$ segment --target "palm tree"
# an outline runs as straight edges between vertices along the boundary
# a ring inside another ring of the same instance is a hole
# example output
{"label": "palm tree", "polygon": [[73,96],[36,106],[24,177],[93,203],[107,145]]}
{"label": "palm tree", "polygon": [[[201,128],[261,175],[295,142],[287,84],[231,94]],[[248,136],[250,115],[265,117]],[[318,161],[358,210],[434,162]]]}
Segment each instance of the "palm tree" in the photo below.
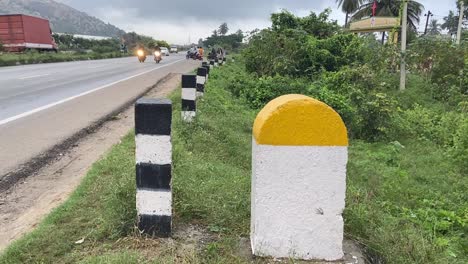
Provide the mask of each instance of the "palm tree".
{"label": "palm tree", "polygon": [[336,2],[338,5],[338,7],[341,7],[342,11],[347,14],[346,15],[345,26],[346,28],[347,26],[349,18],[349,15],[355,12],[359,8],[363,1],[364,0],[336,0]]}
{"label": "palm tree", "polygon": [[[403,0],[377,0],[376,16],[390,16],[397,17],[400,15],[400,11],[402,4]],[[408,2],[408,22],[411,29],[416,30],[417,26],[420,21],[420,17],[424,9],[423,5],[416,1],[412,0]],[[363,0],[367,3],[362,4],[352,17],[355,19],[360,19],[372,15],[372,7],[375,0]]]}
{"label": "palm tree", "polygon": [[440,35],[441,31],[441,26],[436,19],[432,19],[428,27],[428,34],[431,35]]}
{"label": "palm tree", "polygon": [[449,12],[448,16],[444,17],[444,23],[440,26],[444,29],[448,30],[451,35],[456,34],[458,26],[459,16],[454,13],[453,11],[449,11]]}

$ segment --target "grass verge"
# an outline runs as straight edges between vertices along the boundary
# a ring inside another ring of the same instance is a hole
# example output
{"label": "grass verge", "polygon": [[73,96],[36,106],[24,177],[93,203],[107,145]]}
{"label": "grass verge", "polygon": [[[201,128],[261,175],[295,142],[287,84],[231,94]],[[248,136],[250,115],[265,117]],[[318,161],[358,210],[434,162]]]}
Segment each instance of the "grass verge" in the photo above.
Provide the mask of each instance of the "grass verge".
{"label": "grass verge", "polygon": [[[101,160],[94,164],[80,186],[67,202],[55,210],[32,232],[9,247],[0,257],[0,263],[243,263],[252,261],[240,244],[248,238],[250,209],[251,128],[256,112],[224,89],[228,82],[226,77],[236,65],[229,65],[212,72],[205,97],[199,102],[197,121],[191,124],[183,124],[180,119],[180,90],[171,96],[174,103],[173,142],[174,146],[174,167],[173,182],[175,214],[175,239],[154,239],[143,238],[135,229],[135,218],[134,135],[130,133]],[[351,141],[348,171],[347,207],[345,211],[346,233],[366,246],[374,261],[383,261],[389,263],[466,263],[466,251],[467,179],[456,169],[440,147],[425,141],[397,143]],[[187,226],[196,227],[197,232],[187,231]],[[254,259],[257,263],[267,262],[261,259]],[[74,243],[84,238],[84,242],[79,244]],[[190,241],[190,236],[195,237],[194,241]]]}
{"label": "grass verge", "polygon": [[34,52],[30,52],[28,53],[23,53],[19,54],[7,53],[0,54],[0,66],[10,66],[32,64],[46,63],[61,62],[73,61],[92,60],[104,59],[117,58],[128,56],[119,52],[105,53],[98,53],[94,52],[90,53],[84,53],[80,54],[76,53],[58,53],[46,52],[42,53]]}

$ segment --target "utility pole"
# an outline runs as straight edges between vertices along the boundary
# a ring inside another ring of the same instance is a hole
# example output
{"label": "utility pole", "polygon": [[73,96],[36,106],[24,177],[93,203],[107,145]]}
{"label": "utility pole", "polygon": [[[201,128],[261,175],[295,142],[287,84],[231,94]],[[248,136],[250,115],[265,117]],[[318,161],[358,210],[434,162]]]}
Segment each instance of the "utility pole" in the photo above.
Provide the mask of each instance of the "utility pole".
{"label": "utility pole", "polygon": [[427,33],[428,25],[430,17],[434,16],[433,15],[433,13],[429,10],[427,14],[424,15],[428,17],[427,18],[425,28],[424,35],[428,34]]}
{"label": "utility pole", "polygon": [[464,0],[460,0],[460,9],[459,20],[457,34],[457,45],[460,45],[461,41],[461,37],[463,21],[464,11]]}
{"label": "utility pole", "polygon": [[404,91],[406,88],[406,52],[407,32],[407,16],[408,4],[408,0],[404,0],[403,11],[402,25],[401,50],[401,57],[402,55],[401,61],[401,65],[400,70],[401,74],[400,81],[400,91]]}

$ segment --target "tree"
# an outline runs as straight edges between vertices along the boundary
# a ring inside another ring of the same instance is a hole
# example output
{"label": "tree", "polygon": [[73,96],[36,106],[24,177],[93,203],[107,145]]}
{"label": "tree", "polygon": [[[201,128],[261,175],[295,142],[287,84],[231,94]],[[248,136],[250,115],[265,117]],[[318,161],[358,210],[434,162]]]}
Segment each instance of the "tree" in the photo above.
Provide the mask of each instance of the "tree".
{"label": "tree", "polygon": [[358,10],[363,1],[364,0],[336,0],[336,2],[338,5],[346,15],[345,23],[345,27],[347,27],[349,18],[349,15],[353,13],[357,10]]}
{"label": "tree", "polygon": [[324,38],[329,37],[339,31],[339,27],[336,21],[328,19],[331,13],[331,9],[327,9],[318,15],[312,11],[308,16],[304,17],[298,17],[286,10],[282,10],[281,12],[277,13],[273,13],[271,16],[272,25],[272,29],[277,32],[283,32],[289,30],[300,30],[304,31],[309,34],[320,38]]}
{"label": "tree", "polygon": [[199,45],[202,44],[201,46],[210,47],[222,47],[229,50],[238,49],[242,44],[244,37],[243,31],[239,30],[234,34],[224,35],[219,34],[218,30],[215,30],[212,35],[205,40],[200,43],[201,38],[199,41]]}
{"label": "tree", "polygon": [[[377,0],[376,16],[387,16],[400,17],[400,11],[402,6],[403,0]],[[418,25],[420,21],[420,17],[424,9],[423,5],[416,1],[408,1],[408,23],[411,30],[416,30]],[[360,19],[372,15],[372,7],[374,3],[374,0],[365,0],[366,3],[362,4],[357,11],[353,14],[353,19]]]}
{"label": "tree", "polygon": [[442,29],[447,30],[448,30],[451,35],[456,34],[458,26],[458,16],[452,11],[450,11],[448,15],[449,16],[444,17],[444,23],[441,25]]}
{"label": "tree", "polygon": [[276,31],[282,31],[288,29],[297,29],[299,26],[299,20],[295,15],[290,12],[286,10],[281,10],[281,12],[277,13],[273,13],[271,16],[272,25],[272,29]]}
{"label": "tree", "polygon": [[440,26],[441,26],[438,22],[438,20],[434,19],[432,19],[428,27],[428,34],[431,35],[440,35],[441,33],[441,31]]}
{"label": "tree", "polygon": [[227,23],[224,23],[220,25],[218,31],[219,35],[224,36],[226,35],[229,30]]}

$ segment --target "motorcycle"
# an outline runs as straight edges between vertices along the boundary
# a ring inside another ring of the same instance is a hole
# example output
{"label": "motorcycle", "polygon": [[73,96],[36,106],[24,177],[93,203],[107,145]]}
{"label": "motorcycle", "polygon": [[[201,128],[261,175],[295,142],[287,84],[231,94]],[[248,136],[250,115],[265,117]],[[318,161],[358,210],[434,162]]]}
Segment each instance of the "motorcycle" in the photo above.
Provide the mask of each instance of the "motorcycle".
{"label": "motorcycle", "polygon": [[145,52],[141,49],[140,48],[137,52],[138,59],[140,63],[141,63],[145,62],[146,58],[146,56]]}
{"label": "motorcycle", "polygon": [[159,51],[155,51],[154,54],[154,58],[155,62],[159,64],[161,62],[162,58],[161,52]]}
{"label": "motorcycle", "polygon": [[203,58],[198,52],[194,52],[188,51],[186,57],[186,59],[201,60],[203,60]]}

